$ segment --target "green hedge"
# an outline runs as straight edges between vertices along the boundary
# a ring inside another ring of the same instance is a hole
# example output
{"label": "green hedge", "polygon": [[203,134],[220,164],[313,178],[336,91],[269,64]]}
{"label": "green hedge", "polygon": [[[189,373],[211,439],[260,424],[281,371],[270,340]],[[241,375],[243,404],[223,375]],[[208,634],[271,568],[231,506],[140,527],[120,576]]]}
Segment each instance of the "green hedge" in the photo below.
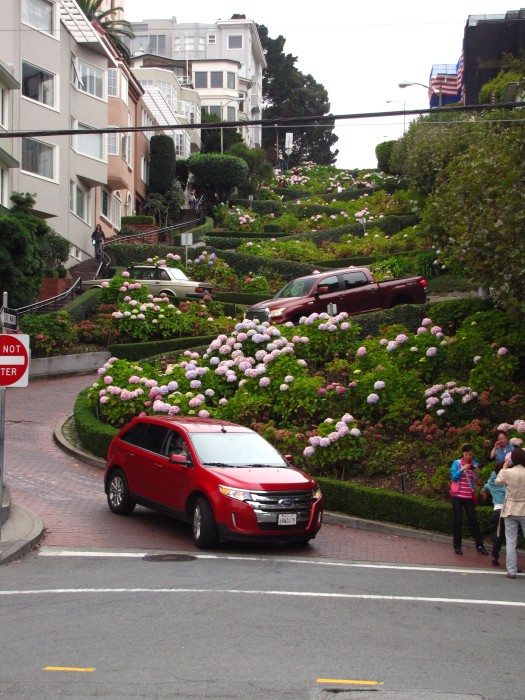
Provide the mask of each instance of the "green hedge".
{"label": "green hedge", "polygon": [[89,319],[95,316],[99,307],[99,299],[100,289],[91,289],[79,295],[66,305],[64,308],[70,315],[72,320],[76,323]]}
{"label": "green hedge", "polygon": [[132,216],[121,216],[121,224],[130,226],[131,225],[141,225],[148,224],[155,225],[155,217],[150,215],[136,215]]}
{"label": "green hedge", "polygon": [[284,213],[284,204],[279,200],[255,200],[251,201],[248,199],[230,199],[230,206],[239,206],[252,211],[261,216],[267,215],[273,213],[278,216]]}
{"label": "green hedge", "polygon": [[232,238],[244,240],[259,239],[284,238],[291,238],[290,234],[281,231],[277,232],[266,231],[262,232],[232,231],[225,231],[213,229],[207,233],[206,238],[207,242],[212,237],[217,239],[226,238]]}
{"label": "green hedge", "polygon": [[264,300],[268,299],[268,295],[257,294],[253,293],[227,292],[218,292],[214,300],[220,302],[239,305],[250,306]]}
{"label": "green hedge", "polygon": [[284,280],[290,280],[302,276],[311,274],[314,268],[311,263],[304,263],[275,259],[269,259],[257,256],[228,251],[219,251],[210,246],[206,248],[208,252],[214,252],[222,258],[232,269],[238,275],[255,275],[269,273],[275,273],[283,277]]}
{"label": "green hedge", "polygon": [[208,336],[184,337],[176,339],[167,339],[156,341],[142,342],[144,343],[114,344],[109,346],[109,352],[115,357],[132,361],[141,359],[162,353],[167,354],[177,353],[197,345],[202,345],[211,343],[216,337],[216,335],[210,335]]}
{"label": "green hedge", "polygon": [[[365,519],[398,524],[407,527],[436,532],[451,534],[453,525],[452,510],[450,503],[383,490],[316,476],[322,490],[326,509]],[[483,534],[492,532],[492,507],[480,506],[477,510],[478,521]],[[465,535],[468,529],[465,523]]]}
{"label": "green hedge", "polygon": [[94,414],[88,402],[87,395],[88,387],[78,395],[74,405],[73,414],[77,435],[82,445],[90,452],[96,456],[105,459],[111,441],[118,431],[116,428],[100,422]]}
{"label": "green hedge", "polygon": [[390,325],[403,324],[411,333],[416,333],[421,324],[421,322],[428,312],[428,303],[423,305],[413,304],[406,304],[379,311],[356,315],[350,319],[359,325],[359,332],[358,337],[364,339],[370,335],[378,336],[381,326],[386,325]]}

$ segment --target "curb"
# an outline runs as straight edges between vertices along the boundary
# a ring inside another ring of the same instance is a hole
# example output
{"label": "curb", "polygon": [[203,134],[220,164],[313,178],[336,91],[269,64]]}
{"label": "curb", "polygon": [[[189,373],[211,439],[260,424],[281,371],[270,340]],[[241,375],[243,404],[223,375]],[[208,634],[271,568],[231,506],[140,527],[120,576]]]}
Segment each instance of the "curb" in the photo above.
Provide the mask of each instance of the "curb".
{"label": "curb", "polygon": [[11,502],[10,507],[9,517],[2,529],[2,538],[0,541],[0,565],[6,564],[19,559],[23,556],[31,551],[41,541],[44,531],[43,521],[31,510],[23,506]]}

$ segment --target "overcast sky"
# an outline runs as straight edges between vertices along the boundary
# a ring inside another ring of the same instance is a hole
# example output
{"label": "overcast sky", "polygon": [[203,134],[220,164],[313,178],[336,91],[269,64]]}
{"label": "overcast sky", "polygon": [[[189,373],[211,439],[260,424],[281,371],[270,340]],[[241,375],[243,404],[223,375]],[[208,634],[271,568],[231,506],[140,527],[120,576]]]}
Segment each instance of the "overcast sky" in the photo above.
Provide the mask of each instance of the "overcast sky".
{"label": "overcast sky", "polygon": [[[461,54],[464,29],[469,15],[495,14],[500,15],[510,10],[518,10],[521,5],[497,0],[443,0],[436,2],[400,0],[396,3],[384,0],[370,0],[360,3],[347,0],[332,0],[331,4],[298,2],[293,0],[203,0],[180,3],[169,0],[120,0],[129,21],[175,17],[179,23],[195,22],[206,23],[228,18],[237,13],[268,27],[270,37],[284,36],[286,40],[284,51],[298,57],[296,67],[305,74],[310,74],[327,89],[333,115],[378,112],[390,109],[411,109],[428,108],[427,89],[417,86],[400,89],[397,84],[404,81],[428,84],[432,63],[456,64]],[[377,119],[337,121],[335,131],[339,138],[335,148],[340,149],[336,165],[342,168],[376,168],[375,147],[381,141],[398,138],[403,132],[403,116]]]}

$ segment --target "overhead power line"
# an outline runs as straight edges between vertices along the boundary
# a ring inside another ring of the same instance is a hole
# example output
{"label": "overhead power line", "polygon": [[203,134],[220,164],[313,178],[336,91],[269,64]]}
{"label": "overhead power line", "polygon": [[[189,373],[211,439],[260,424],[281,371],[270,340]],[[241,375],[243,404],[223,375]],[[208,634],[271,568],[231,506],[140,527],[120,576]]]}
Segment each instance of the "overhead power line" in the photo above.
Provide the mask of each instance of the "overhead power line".
{"label": "overhead power line", "polygon": [[85,129],[40,130],[12,131],[0,131],[0,139],[30,137],[57,136],[143,132],[161,132],[169,130],[177,130],[216,129],[255,126],[260,126],[268,128],[295,128],[328,127],[335,128],[334,122],[342,120],[369,119],[401,115],[446,114],[488,111],[525,107],[525,102],[512,102],[510,103],[473,105],[411,110],[401,110],[330,115],[308,116],[241,121],[182,124],[154,125],[128,127],[112,127]]}

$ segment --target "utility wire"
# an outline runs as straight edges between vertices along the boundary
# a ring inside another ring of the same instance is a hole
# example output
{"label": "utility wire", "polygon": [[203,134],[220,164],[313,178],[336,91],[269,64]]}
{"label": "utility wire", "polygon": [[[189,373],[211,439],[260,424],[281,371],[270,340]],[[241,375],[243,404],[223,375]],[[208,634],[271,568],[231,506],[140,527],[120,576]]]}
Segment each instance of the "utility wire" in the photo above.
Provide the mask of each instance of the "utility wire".
{"label": "utility wire", "polygon": [[335,121],[343,120],[366,119],[405,115],[444,114],[479,112],[525,107],[525,102],[512,102],[508,103],[459,106],[413,110],[402,110],[331,115],[309,116],[241,121],[186,124],[153,125],[129,127],[113,127],[82,129],[43,130],[9,131],[0,131],[0,139],[49,136],[102,134],[144,132],[161,132],[169,130],[177,130],[216,129],[255,126],[260,126],[268,128],[307,128],[314,127],[335,128]]}

